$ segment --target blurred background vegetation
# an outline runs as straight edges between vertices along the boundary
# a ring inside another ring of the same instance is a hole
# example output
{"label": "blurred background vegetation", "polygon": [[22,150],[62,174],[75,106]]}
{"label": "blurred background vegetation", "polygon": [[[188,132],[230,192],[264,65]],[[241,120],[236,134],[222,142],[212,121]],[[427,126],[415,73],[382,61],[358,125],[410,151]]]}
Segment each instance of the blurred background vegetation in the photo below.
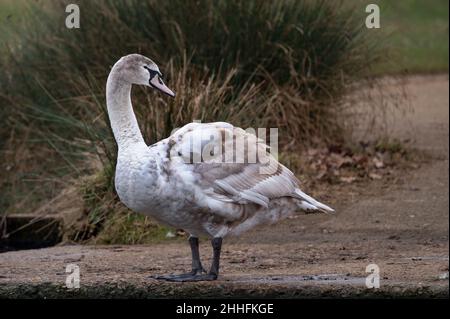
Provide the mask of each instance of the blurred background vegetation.
{"label": "blurred background vegetation", "polygon": [[393,63],[379,65],[376,70],[376,74],[413,73],[447,72],[449,60],[449,43],[448,39],[449,35],[449,2],[444,0],[433,0],[429,1],[419,0],[406,0],[400,1],[381,0],[372,2],[379,4],[382,13],[381,17],[382,31],[384,35],[386,46]]}
{"label": "blurred background vegetation", "polygon": [[[161,237],[167,230],[131,213],[117,202],[112,183],[116,150],[105,111],[105,82],[110,68],[121,56],[134,52],[142,53],[158,63],[170,86],[177,94],[176,100],[168,100],[150,90],[134,88],[133,99],[141,128],[149,144],[167,136],[171,130],[193,120],[212,121],[227,121],[241,127],[276,127],[280,129],[281,154],[294,151],[299,155],[302,147],[319,143],[340,143],[347,140],[352,123],[343,102],[350,89],[362,81],[374,85],[377,76],[418,72],[448,72],[448,1],[440,0],[373,1],[381,6],[381,30],[369,30],[364,27],[366,1],[222,0],[126,1],[114,0],[92,1],[77,1],[81,10],[81,29],[71,31],[65,27],[65,7],[70,1],[50,1],[0,0],[1,53],[0,134],[1,181],[0,210],[5,213],[34,212],[67,189],[75,188],[80,199],[82,213],[87,216],[82,230],[73,235],[75,239],[84,239],[95,235],[106,243],[124,242],[135,243]],[[99,227],[109,230],[98,235]]]}

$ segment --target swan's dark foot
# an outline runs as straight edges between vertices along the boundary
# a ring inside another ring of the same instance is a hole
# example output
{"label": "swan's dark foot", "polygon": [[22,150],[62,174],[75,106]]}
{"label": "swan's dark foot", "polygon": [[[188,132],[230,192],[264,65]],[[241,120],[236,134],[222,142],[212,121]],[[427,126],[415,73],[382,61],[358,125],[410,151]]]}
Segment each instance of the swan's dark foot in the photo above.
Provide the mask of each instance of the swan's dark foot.
{"label": "swan's dark foot", "polygon": [[215,238],[211,241],[213,248],[213,259],[210,271],[207,273],[201,264],[199,255],[198,242],[198,238],[194,237],[190,237],[189,242],[191,247],[192,255],[192,271],[188,273],[182,274],[161,275],[153,276],[149,278],[174,282],[183,282],[206,281],[212,281],[218,278],[219,271],[220,251],[221,253],[222,238]]}
{"label": "swan's dark foot", "polygon": [[152,277],[153,279],[162,280],[173,282],[183,282],[204,281],[209,281],[216,280],[218,276],[216,275],[218,274],[205,273],[207,272],[204,269],[200,270],[194,270],[188,273],[180,274],[165,275],[159,276],[154,276]]}
{"label": "swan's dark foot", "polygon": [[215,274],[195,274],[191,275],[187,274],[183,274],[188,276],[179,276],[175,275],[165,279],[166,281],[175,282],[187,282],[206,281],[212,281],[216,280],[218,276]]}
{"label": "swan's dark foot", "polygon": [[192,278],[197,276],[201,276],[206,274],[206,270],[202,268],[203,269],[196,270],[192,270],[191,272],[180,274],[159,275],[150,276],[149,278],[160,280],[171,281],[186,281],[182,279],[188,278]]}

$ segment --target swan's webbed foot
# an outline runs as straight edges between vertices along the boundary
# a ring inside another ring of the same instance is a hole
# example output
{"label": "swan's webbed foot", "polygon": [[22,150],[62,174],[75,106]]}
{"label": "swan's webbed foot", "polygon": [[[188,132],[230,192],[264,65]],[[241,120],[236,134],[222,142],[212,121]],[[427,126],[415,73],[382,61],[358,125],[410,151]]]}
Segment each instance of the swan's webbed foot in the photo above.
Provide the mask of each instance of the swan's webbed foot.
{"label": "swan's webbed foot", "polygon": [[173,282],[185,282],[206,281],[211,281],[216,280],[218,276],[215,274],[206,273],[202,272],[193,272],[193,271],[188,273],[182,274],[176,274],[170,275],[156,276],[152,278],[159,280],[163,280]]}
{"label": "swan's webbed foot", "polygon": [[149,278],[160,280],[171,281],[185,281],[182,279],[186,278],[190,278],[203,275],[206,274],[206,270],[202,268],[200,269],[196,269],[191,271],[191,272],[179,274],[159,275],[150,276]]}
{"label": "swan's webbed foot", "polygon": [[219,264],[222,241],[222,238],[215,238],[211,241],[213,248],[213,261],[209,273],[207,273],[201,264],[200,259],[198,245],[198,238],[194,237],[190,237],[189,240],[191,248],[192,254],[192,271],[188,273],[180,274],[150,276],[150,278],[160,280],[175,282],[184,282],[207,281],[212,281],[218,279],[219,269]]}

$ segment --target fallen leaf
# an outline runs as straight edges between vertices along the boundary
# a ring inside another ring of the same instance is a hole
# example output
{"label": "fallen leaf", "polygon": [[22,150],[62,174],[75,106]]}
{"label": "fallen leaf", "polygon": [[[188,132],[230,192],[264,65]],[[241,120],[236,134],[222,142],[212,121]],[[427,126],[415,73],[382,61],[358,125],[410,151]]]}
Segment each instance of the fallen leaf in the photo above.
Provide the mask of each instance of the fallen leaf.
{"label": "fallen leaf", "polygon": [[326,174],[328,172],[325,170],[320,171],[316,176],[316,179],[320,179],[319,180],[323,178]]}
{"label": "fallen leaf", "polygon": [[375,156],[372,160],[373,163],[376,168],[379,169],[384,167],[384,162],[380,159],[376,157]]}
{"label": "fallen leaf", "polygon": [[356,181],[357,178],[353,176],[343,177],[343,176],[339,178],[340,181],[346,183],[354,183],[352,182]]}
{"label": "fallen leaf", "polygon": [[382,179],[382,175],[375,173],[370,173],[369,176],[371,179],[378,180]]}

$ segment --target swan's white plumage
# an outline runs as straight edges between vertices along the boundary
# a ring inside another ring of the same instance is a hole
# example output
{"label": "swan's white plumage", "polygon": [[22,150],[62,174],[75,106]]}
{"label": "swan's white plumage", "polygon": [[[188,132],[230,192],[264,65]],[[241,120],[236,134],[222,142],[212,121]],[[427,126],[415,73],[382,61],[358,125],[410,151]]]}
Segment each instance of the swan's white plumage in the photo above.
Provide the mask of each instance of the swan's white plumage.
{"label": "swan's white plumage", "polygon": [[[123,58],[114,66],[108,79],[107,90],[108,110],[114,134],[119,145],[118,160],[116,171],[116,190],[121,200],[131,209],[151,216],[169,225],[184,229],[195,236],[206,235],[213,237],[221,237],[238,234],[259,224],[275,222],[299,210],[333,211],[332,209],[302,192],[299,187],[299,182],[291,171],[277,161],[268,151],[267,145],[251,134],[224,122],[208,123],[189,123],[167,138],[149,147],[144,143],[132,111],[129,82],[140,83],[142,79],[128,80],[132,75],[121,76],[125,72],[141,72],[124,63],[154,63],[143,56],[133,56],[128,60]],[[244,152],[227,153],[239,141],[244,141],[246,146]]]}

